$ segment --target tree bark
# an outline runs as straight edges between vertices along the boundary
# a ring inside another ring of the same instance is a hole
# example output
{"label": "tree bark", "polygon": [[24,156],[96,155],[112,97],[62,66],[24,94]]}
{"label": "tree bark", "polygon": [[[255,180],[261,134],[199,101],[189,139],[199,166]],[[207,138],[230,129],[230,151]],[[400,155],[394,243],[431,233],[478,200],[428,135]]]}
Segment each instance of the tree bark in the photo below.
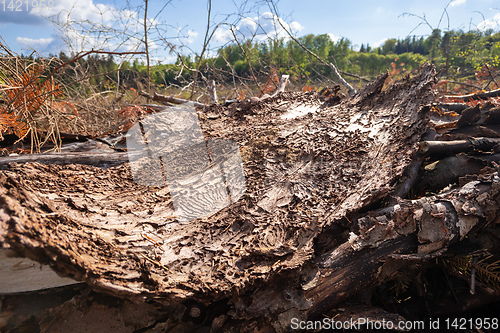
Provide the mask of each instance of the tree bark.
{"label": "tree bark", "polygon": [[[167,114],[166,118],[143,119],[136,134],[151,146],[159,136],[165,144],[157,150],[149,147],[149,160],[139,154],[138,166],[128,154],[129,162],[108,169],[78,164],[62,165],[19,162],[0,172],[0,242],[21,254],[48,264],[59,274],[85,282],[95,289],[116,296],[139,301],[146,300],[174,307],[182,303],[184,314],[175,319],[204,322],[222,331],[250,331],[255,328],[270,327],[277,331],[288,331],[292,318],[316,319],[330,311],[348,298],[390,279],[397,270],[410,264],[439,257],[472,231],[498,222],[500,187],[497,169],[489,169],[462,182],[463,186],[439,195],[414,200],[390,197],[405,196],[415,179],[421,156],[417,155],[418,143],[428,128],[428,106],[433,98],[431,88],[437,79],[434,67],[424,66],[421,74],[382,89],[387,75],[381,76],[353,98],[331,107],[315,93],[283,93],[259,103],[235,103],[182,119],[180,112]],[[135,173],[146,164],[147,175],[162,181],[153,185],[139,181]],[[189,129],[189,140],[171,136],[178,128]],[[212,309],[223,306],[222,313]]]}
{"label": "tree bark", "polygon": [[370,212],[358,219],[359,233],[337,248],[316,259],[320,274],[316,279],[316,286],[306,291],[305,296],[312,301],[312,307],[307,310],[309,317],[317,317],[349,297],[370,286],[379,284],[402,267],[414,261],[424,261],[444,253],[448,246],[465,238],[473,228],[477,229],[498,221],[499,196],[500,192],[498,187],[500,183],[497,171],[479,180],[471,181],[460,188],[441,195],[414,200],[401,200],[396,205],[376,211]]}
{"label": "tree bark", "polygon": [[31,163],[35,162],[37,163],[63,165],[74,164],[90,165],[102,168],[107,168],[120,165],[129,161],[129,157],[134,155],[136,153],[130,152],[77,152],[73,153],[52,153],[30,154],[5,157],[0,157],[0,170],[6,170],[9,168],[9,164],[14,163]]}

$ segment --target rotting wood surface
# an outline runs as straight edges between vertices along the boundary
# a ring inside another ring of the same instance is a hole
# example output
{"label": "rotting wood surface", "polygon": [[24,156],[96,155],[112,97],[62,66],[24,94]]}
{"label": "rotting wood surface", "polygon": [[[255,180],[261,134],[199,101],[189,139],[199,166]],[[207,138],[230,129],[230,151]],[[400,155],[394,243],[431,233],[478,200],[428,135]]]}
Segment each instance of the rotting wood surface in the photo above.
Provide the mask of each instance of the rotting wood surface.
{"label": "rotting wood surface", "polygon": [[[241,293],[260,281],[266,281],[283,272],[301,267],[314,257],[314,243],[322,233],[352,214],[386,197],[411,161],[419,140],[427,128],[427,117],[422,107],[434,100],[430,88],[435,82],[435,70],[427,65],[419,75],[382,89],[386,74],[371,83],[353,99],[331,106],[313,93],[285,93],[258,103],[246,102],[214,107],[198,115],[205,139],[231,140],[239,145],[245,174],[246,191],[240,199],[211,216],[179,224],[175,215],[168,187],[150,187],[138,185],[132,177],[129,163],[106,169],[82,165],[11,164],[8,171],[0,171],[0,240],[26,256],[48,263],[60,274],[84,281],[97,288],[115,295],[161,299],[211,301]],[[322,245],[325,253],[347,240],[340,233]],[[304,111],[313,111],[301,116]]]}

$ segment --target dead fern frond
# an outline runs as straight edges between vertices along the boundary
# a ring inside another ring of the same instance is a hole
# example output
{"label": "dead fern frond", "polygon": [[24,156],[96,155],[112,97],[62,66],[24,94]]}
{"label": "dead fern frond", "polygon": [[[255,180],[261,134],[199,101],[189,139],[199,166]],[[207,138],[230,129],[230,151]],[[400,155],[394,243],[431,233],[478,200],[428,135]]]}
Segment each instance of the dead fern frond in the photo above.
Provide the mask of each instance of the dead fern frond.
{"label": "dead fern frond", "polygon": [[[61,141],[59,131],[61,114],[53,105],[56,99],[64,96],[59,84],[55,83],[53,78],[45,79],[44,73],[49,69],[43,59],[31,60],[14,56],[12,52],[7,52],[7,56],[0,53],[0,92],[4,101],[4,105],[0,107],[0,139],[4,133],[13,133],[21,140],[30,135],[31,141],[31,152],[39,152],[41,147],[49,140],[53,142],[56,148],[60,147]],[[7,47],[0,42],[0,46],[5,50],[9,51]]]}
{"label": "dead fern frond", "polygon": [[500,261],[492,255],[487,256],[483,258],[476,263],[474,263],[474,258],[471,254],[467,256],[457,256],[444,260],[445,267],[446,267],[456,274],[462,275],[470,277],[472,270],[475,269],[477,280],[491,288],[500,291]]}
{"label": "dead fern frond", "polygon": [[28,131],[27,125],[19,121],[18,118],[13,115],[0,111],[0,141],[3,140],[3,134],[14,134],[20,138],[25,137]]}

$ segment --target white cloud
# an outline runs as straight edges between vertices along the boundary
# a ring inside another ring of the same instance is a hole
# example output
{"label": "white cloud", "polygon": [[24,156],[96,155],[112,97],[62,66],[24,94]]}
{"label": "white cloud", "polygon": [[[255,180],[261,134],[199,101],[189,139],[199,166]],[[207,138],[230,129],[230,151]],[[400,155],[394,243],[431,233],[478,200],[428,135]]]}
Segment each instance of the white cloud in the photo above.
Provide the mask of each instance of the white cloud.
{"label": "white cloud", "polygon": [[[240,39],[252,39],[263,40],[269,38],[286,38],[289,36],[283,28],[284,27],[293,34],[296,34],[304,28],[299,22],[295,21],[289,24],[280,18],[269,12],[265,12],[257,17],[245,17],[233,28],[235,36]],[[219,42],[227,42],[235,39],[229,27],[225,29],[218,29],[214,35],[215,40]]]}
{"label": "white cloud", "polygon": [[199,34],[199,33],[193,30],[188,30],[186,34],[188,44],[192,44],[195,40]]}
{"label": "white cloud", "polygon": [[481,30],[496,29],[500,27],[500,13],[498,13],[491,19],[486,19],[480,23],[477,26],[479,30]]}
{"label": "white cloud", "polygon": [[453,7],[465,4],[466,2],[466,0],[454,0],[450,2],[450,7]]}
{"label": "white cloud", "polygon": [[[113,51],[136,51],[142,49],[143,19],[137,11],[126,9],[122,10],[108,4],[96,3],[92,0],[53,0],[53,6],[39,6],[31,11],[30,14],[35,16],[48,18],[56,23],[62,38],[71,52],[79,52],[91,49],[103,49]],[[148,45],[150,49],[155,49],[159,47],[152,40]],[[155,25],[159,23],[156,20],[149,19],[149,25]]]}
{"label": "white cloud", "polygon": [[115,18],[114,13],[118,10],[112,6],[103,4],[94,4],[92,0],[53,0],[53,6],[39,6],[31,10],[31,14],[33,15],[45,17],[55,17],[62,22],[77,21],[82,21],[86,20],[94,22],[110,22]]}
{"label": "white cloud", "polygon": [[214,32],[214,37],[215,41],[220,42],[226,42],[232,40],[233,38],[231,31],[229,29],[225,29],[219,28]]}
{"label": "white cloud", "polygon": [[341,39],[341,36],[338,36],[332,33],[328,33],[327,35],[329,36],[332,41],[336,43],[337,42]]}
{"label": "white cloud", "polygon": [[299,32],[305,28],[299,23],[300,22],[294,21],[289,24],[290,31],[294,34],[298,33]]}
{"label": "white cloud", "polygon": [[170,43],[172,43],[178,47],[182,48],[194,43],[200,34],[194,30],[181,28],[177,28],[177,36],[170,39],[169,40]]}
{"label": "white cloud", "polygon": [[43,50],[47,49],[48,45],[54,41],[54,38],[42,38],[36,39],[21,37],[17,37],[17,41],[23,48],[27,48],[37,50]]}
{"label": "white cloud", "polygon": [[150,59],[150,64],[155,65],[159,64],[163,64],[174,63],[177,59],[178,58],[177,55],[167,55],[165,56],[151,56]]}
{"label": "white cloud", "polygon": [[374,43],[373,47],[377,48],[378,47],[382,46],[385,42],[386,40],[387,42],[388,38],[385,38],[381,40],[375,43]]}

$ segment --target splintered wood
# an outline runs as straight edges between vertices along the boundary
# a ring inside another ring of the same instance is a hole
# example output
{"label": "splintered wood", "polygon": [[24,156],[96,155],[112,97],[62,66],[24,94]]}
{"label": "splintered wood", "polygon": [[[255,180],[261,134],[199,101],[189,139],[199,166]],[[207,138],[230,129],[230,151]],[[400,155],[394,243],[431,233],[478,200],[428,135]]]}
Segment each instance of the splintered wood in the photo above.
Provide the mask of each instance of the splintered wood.
{"label": "splintered wood", "polygon": [[[209,215],[186,222],[181,221],[169,186],[149,186],[135,182],[129,162],[106,169],[82,165],[48,165],[36,163],[11,164],[8,170],[0,172],[0,239],[18,252],[52,266],[59,274],[83,281],[115,295],[183,300],[189,298],[205,301],[212,301],[243,292],[259,281],[267,281],[282,272],[300,268],[315,255],[315,242],[328,229],[327,243],[324,234],[318,245],[323,253],[348,240],[346,234],[331,234],[332,228],[360,210],[385,198],[411,162],[421,136],[427,130],[428,120],[423,107],[434,99],[430,88],[435,82],[435,69],[426,65],[418,75],[382,89],[386,76],[381,76],[353,98],[334,105],[314,92],[298,93],[282,93],[258,102],[247,101],[226,106],[216,105],[197,114],[204,139],[229,141],[238,144],[244,173],[245,192],[236,200]],[[185,202],[186,209],[196,209],[198,201],[212,200],[198,193],[190,196],[192,187],[187,186],[180,192],[194,202]],[[295,116],[284,116],[289,110],[304,110]],[[216,167],[216,158],[208,166]],[[232,179],[224,178],[229,187]]]}

